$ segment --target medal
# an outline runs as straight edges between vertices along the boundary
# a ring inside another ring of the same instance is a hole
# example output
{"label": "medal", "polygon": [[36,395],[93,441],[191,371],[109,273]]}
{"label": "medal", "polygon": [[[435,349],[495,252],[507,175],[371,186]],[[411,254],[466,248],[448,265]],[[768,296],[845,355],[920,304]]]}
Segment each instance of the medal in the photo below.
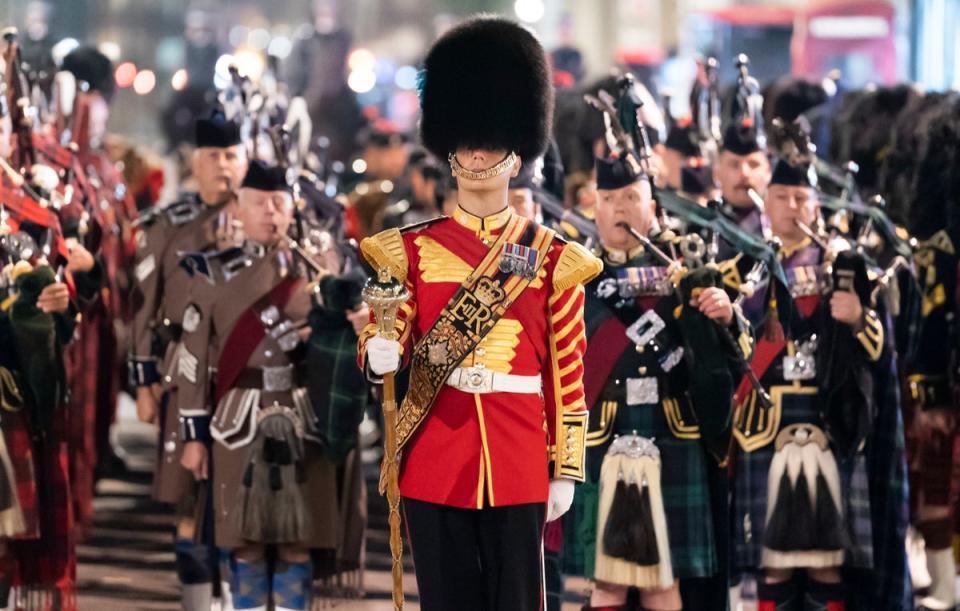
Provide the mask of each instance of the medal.
{"label": "medal", "polygon": [[535,277],[539,253],[534,249],[522,245],[511,243],[506,243],[503,247],[503,251],[500,259],[499,268],[501,272],[520,276],[529,279],[531,279]]}

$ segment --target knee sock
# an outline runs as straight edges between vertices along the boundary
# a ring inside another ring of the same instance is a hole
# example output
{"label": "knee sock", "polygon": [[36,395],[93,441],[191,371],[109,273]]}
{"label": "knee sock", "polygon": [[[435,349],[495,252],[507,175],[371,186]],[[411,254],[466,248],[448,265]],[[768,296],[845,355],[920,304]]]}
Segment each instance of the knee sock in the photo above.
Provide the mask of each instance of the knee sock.
{"label": "knee sock", "polygon": [[196,544],[190,539],[178,539],[175,544],[175,564],[178,578],[181,584],[182,600],[182,607],[184,611],[209,611],[212,600],[212,577],[210,551],[208,547]]}
{"label": "knee sock", "polygon": [[757,611],[799,611],[800,595],[796,581],[792,579],[781,583],[763,583],[762,577],[758,577],[757,590]]}
{"label": "knee sock", "polygon": [[230,587],[230,582],[232,571],[231,565],[232,563],[232,551],[227,549],[221,549],[217,548],[217,553],[219,561],[219,574],[221,582],[220,593],[221,591],[221,611],[234,611]]}
{"label": "knee sock", "polygon": [[803,611],[845,611],[843,583],[828,583],[817,581],[812,579],[808,579],[805,589]]}
{"label": "knee sock", "polygon": [[925,521],[918,524],[918,529],[924,538],[927,567],[931,580],[928,595],[922,599],[921,604],[928,609],[940,610],[953,609],[957,603],[955,587],[956,571],[956,565],[952,548],[952,536],[953,526],[949,518]]}
{"label": "knee sock", "polygon": [[237,611],[265,611],[267,606],[270,583],[266,564],[264,560],[249,562],[238,559],[232,563],[232,570],[230,578],[230,589],[233,606]]}
{"label": "knee sock", "polygon": [[312,566],[310,561],[289,563],[278,559],[272,578],[272,584],[273,600],[276,611],[304,611],[308,608],[312,577]]}

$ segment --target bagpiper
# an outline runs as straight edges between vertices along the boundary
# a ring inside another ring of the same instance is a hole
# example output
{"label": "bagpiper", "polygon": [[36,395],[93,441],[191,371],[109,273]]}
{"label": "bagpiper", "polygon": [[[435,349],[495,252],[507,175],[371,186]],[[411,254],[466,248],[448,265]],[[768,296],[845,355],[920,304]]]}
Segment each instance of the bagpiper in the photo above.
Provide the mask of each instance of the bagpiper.
{"label": "bagpiper", "polygon": [[708,598],[697,594],[718,575],[720,564],[709,480],[710,465],[718,466],[726,460],[736,353],[750,348],[749,324],[735,309],[721,283],[720,272],[714,265],[685,268],[648,237],[659,232],[651,182],[636,143],[628,134],[640,131],[617,123],[623,98],[606,106],[608,122],[616,128],[608,140],[618,146],[596,162],[598,197],[596,220],[605,265],[603,273],[587,286],[585,319],[588,334],[584,386],[590,413],[587,480],[579,489],[564,551],[567,570],[595,580],[588,609],[626,609],[629,589],[638,589],[644,609],[723,608],[727,581]]}
{"label": "bagpiper", "polygon": [[181,444],[178,406],[179,371],[186,366],[180,346],[184,317],[188,304],[189,272],[180,262],[182,253],[196,253],[216,249],[219,240],[231,232],[232,200],[247,167],[246,152],[238,125],[217,112],[196,122],[192,172],[198,192],[186,194],[176,202],[145,211],[140,218],[137,254],[133,270],[134,286],[129,367],[135,385],[138,416],[142,421],[159,423],[160,447],[153,485],[153,499],[177,506],[176,531],[176,564],[184,609],[206,611],[210,606],[218,561],[207,545],[196,544],[195,502],[196,488],[192,476],[180,466]]}
{"label": "bagpiper", "polygon": [[301,275],[286,234],[293,220],[293,200],[286,170],[252,160],[239,192],[236,213],[245,239],[241,245],[212,253],[188,253],[182,261],[194,271],[183,316],[177,371],[180,435],[184,445],[180,463],[200,482],[208,481],[206,494],[212,496],[213,525],[216,547],[230,551],[230,597],[234,609],[263,609],[270,605],[279,611],[303,611],[309,607],[312,576],[310,551],[337,548],[337,510],[336,467],[324,451],[323,425],[315,413],[306,388],[303,339],[309,334],[308,318],[314,305],[309,279]]}
{"label": "bagpiper", "polygon": [[919,240],[915,256],[921,299],[916,345],[904,362],[906,414],[912,425],[911,495],[915,504],[913,522],[924,539],[926,560],[930,581],[926,596],[921,599],[921,609],[934,610],[955,609],[957,602],[955,583],[956,567],[954,552],[957,512],[957,374],[955,366],[957,355],[957,275],[960,264],[957,253],[960,237],[955,212],[960,196],[956,183],[956,158],[960,125],[956,113],[960,105],[955,98],[946,97],[926,112],[924,124],[929,131],[914,182],[915,188],[910,206],[910,232]]}
{"label": "bagpiper", "polygon": [[397,312],[397,342],[379,336],[371,323],[359,345],[360,362],[374,378],[409,366],[410,387],[400,408],[396,439],[402,451],[399,486],[416,572],[421,608],[427,611],[458,609],[536,610],[543,607],[541,549],[543,524],[563,515],[572,501],[575,481],[583,479],[586,412],[581,381],[585,343],[582,312],[583,284],[600,271],[601,262],[576,243],[563,243],[553,231],[515,214],[508,205],[509,179],[542,153],[547,145],[553,96],[550,73],[541,45],[528,30],[506,19],[478,16],[450,30],[435,43],[426,59],[422,94],[421,138],[434,154],[449,161],[456,180],[458,204],[451,217],[377,235],[361,246],[372,265],[403,282],[411,297]]}
{"label": "bagpiper", "polygon": [[90,303],[97,299],[104,271],[87,249],[79,244],[67,247],[58,215],[49,205],[57,182],[55,170],[36,164],[30,165],[32,149],[31,122],[24,117],[29,109],[14,31],[5,30],[2,57],[10,89],[0,80],[0,287],[0,406],[2,410],[0,459],[0,604],[28,611],[76,610],[76,534],[67,445],[67,386],[63,350],[73,337],[77,313],[76,302]]}
{"label": "bagpiper", "polygon": [[767,151],[767,138],[763,123],[762,106],[763,101],[757,82],[747,72],[747,57],[742,55],[738,59],[739,77],[735,108],[730,122],[724,131],[715,170],[721,193],[723,208],[745,231],[759,235],[763,234],[766,221],[763,211],[763,198],[771,176],[771,166]]}
{"label": "bagpiper", "polygon": [[745,302],[745,314],[764,328],[752,359],[752,369],[769,393],[769,399],[742,381],[735,396],[734,435],[738,449],[734,472],[734,564],[743,571],[757,571],[760,608],[820,611],[844,609],[844,570],[873,567],[870,503],[864,448],[875,415],[874,371],[886,348],[884,326],[873,301],[873,288],[863,257],[854,250],[835,250],[836,245],[818,237],[819,197],[810,156],[782,155],[774,169],[765,204],[773,235],[782,241],[781,260],[786,282],[774,280]]}

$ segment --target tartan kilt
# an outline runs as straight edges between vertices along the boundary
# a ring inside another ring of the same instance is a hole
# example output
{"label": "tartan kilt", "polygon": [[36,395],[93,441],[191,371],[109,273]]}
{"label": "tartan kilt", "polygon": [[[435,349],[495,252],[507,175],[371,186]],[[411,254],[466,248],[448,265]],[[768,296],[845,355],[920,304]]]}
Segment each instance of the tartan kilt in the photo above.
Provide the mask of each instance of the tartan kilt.
{"label": "tartan kilt", "polygon": [[34,539],[40,537],[40,515],[34,461],[33,446],[25,412],[26,411],[4,412],[2,416],[2,431],[7,447],[15,480],[15,489],[22,511],[27,530],[14,538],[21,539]]}
{"label": "tartan kilt", "polygon": [[99,356],[100,345],[96,317],[84,316],[76,330],[77,338],[64,350],[64,359],[70,391],[66,408],[68,427],[67,441],[70,460],[70,471],[76,514],[79,522],[87,526],[92,525],[96,465],[97,461],[94,428],[96,416],[96,400],[98,389],[98,369],[103,364]]}
{"label": "tartan kilt", "polygon": [[[666,518],[673,575],[678,579],[714,576],[719,570],[706,469],[707,454],[698,440],[678,439],[667,433],[657,437],[655,442],[661,453],[661,490]],[[598,471],[603,454],[598,447],[587,451],[592,480],[580,485],[571,510],[564,524],[565,537],[563,554],[564,572],[592,579],[596,540],[603,535],[598,530],[597,520],[599,497],[597,479],[592,472]]]}
{"label": "tartan kilt", "polygon": [[[732,530],[734,567],[743,570],[755,570],[760,569],[767,507],[768,475],[775,449],[772,443],[751,452],[740,451],[736,458],[733,491],[733,521]],[[871,568],[873,563],[872,524],[870,509],[869,484],[864,453],[860,451],[852,459],[842,460],[837,456],[837,465],[843,497],[842,502],[845,526],[851,540],[851,545],[845,552],[845,566],[859,568]],[[782,399],[782,428],[794,423],[807,422],[822,426],[811,396],[785,395]]]}
{"label": "tartan kilt", "polygon": [[660,437],[655,442],[661,453],[661,489],[666,517],[674,576],[678,579],[713,576],[719,569],[716,550],[706,466],[707,454],[698,440],[683,440],[672,437]]}
{"label": "tartan kilt", "polygon": [[36,507],[41,508],[37,515],[40,535],[31,539],[19,538],[10,541],[10,548],[18,565],[18,576],[16,584],[23,592],[35,592],[44,596],[52,596],[61,601],[64,610],[72,608],[76,575],[75,526],[69,472],[67,446],[63,440],[67,421],[62,410],[56,417],[53,429],[43,441],[33,443],[33,455],[36,479]]}

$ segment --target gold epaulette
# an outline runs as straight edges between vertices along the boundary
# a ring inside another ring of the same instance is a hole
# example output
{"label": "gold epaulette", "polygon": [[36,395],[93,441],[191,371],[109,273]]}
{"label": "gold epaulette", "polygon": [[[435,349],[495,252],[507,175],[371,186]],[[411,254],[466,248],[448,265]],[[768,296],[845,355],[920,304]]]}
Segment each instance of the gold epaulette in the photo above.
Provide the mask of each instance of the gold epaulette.
{"label": "gold epaulette", "polygon": [[603,266],[602,261],[588,251],[585,247],[575,242],[568,242],[563,247],[553,273],[553,286],[555,290],[560,291],[566,290],[580,284],[585,284],[601,273]]}
{"label": "gold epaulette", "polygon": [[387,269],[390,275],[402,282],[406,280],[409,264],[400,229],[389,229],[367,238],[363,239],[360,245],[361,252],[367,261],[377,270]]}

